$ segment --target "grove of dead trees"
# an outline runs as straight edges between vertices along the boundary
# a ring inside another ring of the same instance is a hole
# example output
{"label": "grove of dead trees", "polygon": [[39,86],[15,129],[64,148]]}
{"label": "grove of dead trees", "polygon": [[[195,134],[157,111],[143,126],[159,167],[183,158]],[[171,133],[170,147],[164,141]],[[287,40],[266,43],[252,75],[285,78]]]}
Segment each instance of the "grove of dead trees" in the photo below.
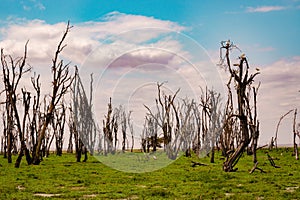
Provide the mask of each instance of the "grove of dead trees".
{"label": "grove of dead trees", "polygon": [[[20,147],[16,147],[18,152],[18,156],[15,163],[15,167],[20,167],[22,158],[25,153],[26,159],[28,164],[39,164],[43,157],[46,153],[49,142],[51,143],[53,137],[55,137],[58,154],[62,154],[62,145],[64,129],[65,113],[65,109],[63,105],[61,108],[63,112],[59,112],[57,105],[63,102],[63,97],[67,92],[72,82],[72,77],[69,72],[69,64],[64,64],[63,60],[59,60],[59,55],[66,46],[64,41],[71,27],[68,23],[62,38],[58,45],[52,64],[52,72],[53,76],[52,85],[52,93],[50,97],[46,96],[42,107],[41,96],[41,86],[39,80],[40,76],[34,76],[31,80],[35,93],[27,91],[25,87],[20,88],[20,82],[24,75],[29,73],[31,68],[27,63],[27,51],[28,41],[25,45],[24,55],[20,58],[15,59],[11,56],[5,54],[3,49],[1,49],[1,61],[4,86],[4,90],[6,97],[4,102],[6,111],[3,115],[4,125],[3,134],[5,138],[3,143],[4,149],[4,157],[7,157],[9,163],[12,163],[12,148],[20,143]],[[52,137],[47,133],[51,122],[55,131]],[[19,136],[17,140],[15,133]],[[19,95],[20,90],[22,95]]]}
{"label": "grove of dead trees", "polygon": [[[205,87],[199,95],[199,100],[179,97],[180,89],[169,95],[163,90],[165,82],[157,84],[157,95],[154,100],[155,106],[151,110],[148,105],[144,105],[145,109],[144,124],[140,136],[140,141],[137,141],[133,124],[132,112],[122,105],[114,107],[110,97],[107,106],[107,111],[101,123],[96,121],[93,111],[93,74],[90,75],[90,86],[87,93],[77,67],[74,68],[75,74],[71,75],[70,63],[65,64],[59,57],[66,46],[64,42],[72,27],[68,23],[55,52],[51,67],[52,79],[52,87],[49,95],[41,97],[41,87],[40,76],[35,74],[31,79],[32,90],[21,86],[20,81],[26,74],[30,74],[31,67],[27,63],[27,51],[28,41],[25,45],[24,54],[20,59],[5,54],[1,48],[1,60],[4,89],[1,94],[4,98],[2,105],[3,136],[1,140],[1,151],[10,164],[14,153],[18,154],[15,163],[15,167],[20,167],[23,155],[25,155],[27,164],[39,164],[45,156],[49,156],[51,148],[55,147],[56,155],[61,156],[64,150],[64,141],[68,142],[67,152],[72,153],[75,148],[76,161],[80,163],[82,155],[84,155],[83,163],[88,160],[88,152],[92,155],[96,154],[105,156],[109,154],[132,152],[139,146],[142,152],[147,153],[161,151],[165,152],[168,158],[173,160],[179,157],[181,152],[190,157],[194,152],[198,157],[209,156],[211,163],[215,162],[214,156],[216,150],[220,150],[225,159],[222,167],[225,172],[237,171],[235,167],[244,152],[253,156],[254,167],[252,168],[251,173],[257,169],[264,172],[258,165],[256,153],[260,131],[260,125],[257,114],[257,96],[260,84],[254,85],[254,81],[259,72],[250,73],[251,69],[244,53],[238,57],[239,63],[232,63],[231,55],[233,51],[240,51],[230,40],[221,42],[220,55],[222,65],[229,76],[227,84],[227,96],[223,97],[212,88]],[[281,117],[276,128],[276,136],[272,140],[277,149],[278,128],[283,118],[294,111],[293,128],[294,156],[299,160],[296,139],[299,135],[300,125],[296,123],[297,109],[293,109]],[[71,96],[65,95],[71,91]],[[224,105],[221,103],[224,98]]]}

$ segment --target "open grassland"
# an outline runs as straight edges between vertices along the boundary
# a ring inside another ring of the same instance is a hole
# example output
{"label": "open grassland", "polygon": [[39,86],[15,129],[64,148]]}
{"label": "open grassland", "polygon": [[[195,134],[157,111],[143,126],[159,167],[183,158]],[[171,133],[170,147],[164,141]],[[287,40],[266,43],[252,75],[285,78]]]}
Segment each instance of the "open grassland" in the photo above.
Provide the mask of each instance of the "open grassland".
{"label": "open grassland", "polygon": [[[65,154],[60,157],[53,155],[46,159],[38,166],[27,166],[24,159],[20,168],[16,169],[13,164],[8,164],[6,159],[0,158],[0,199],[105,199],[300,199],[300,161],[296,161],[292,155],[292,149],[282,149],[269,151],[275,162],[280,168],[275,168],[271,166],[265,153],[268,150],[259,150],[258,155],[259,167],[268,173],[261,173],[257,170],[252,174],[248,174],[253,165],[251,156],[243,156],[237,166],[239,170],[236,172],[226,173],[222,171],[223,158],[217,152],[215,164],[209,163],[209,158],[198,158],[194,156],[190,158],[181,157],[177,160],[166,167],[153,172],[141,173],[127,173],[115,170],[104,165],[91,156],[86,163],[76,163],[74,155],[70,154]],[[191,166],[192,161],[208,164],[206,166]],[[148,162],[146,159],[140,162]]]}

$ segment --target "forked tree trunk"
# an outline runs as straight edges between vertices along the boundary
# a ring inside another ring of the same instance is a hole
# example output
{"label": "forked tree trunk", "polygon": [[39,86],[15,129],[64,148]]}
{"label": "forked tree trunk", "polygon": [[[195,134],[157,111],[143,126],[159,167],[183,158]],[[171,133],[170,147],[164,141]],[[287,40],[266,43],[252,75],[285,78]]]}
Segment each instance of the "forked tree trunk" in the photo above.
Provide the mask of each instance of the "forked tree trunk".
{"label": "forked tree trunk", "polygon": [[[248,117],[252,120],[252,115],[249,103],[249,96],[246,95],[246,88],[251,86],[251,85],[254,80],[255,76],[259,74],[259,72],[252,74],[249,77],[248,74],[249,67],[248,62],[244,54],[239,57],[240,61],[236,66],[238,66],[238,70],[232,70],[231,63],[229,55],[230,50],[237,47],[228,41],[227,40],[226,44],[222,43],[221,51],[224,48],[226,52],[225,58],[227,66],[229,70],[230,74],[234,79],[236,84],[236,90],[238,111],[237,115],[232,115],[228,118],[237,117],[240,123],[238,139],[239,141],[237,149],[231,154],[227,156],[227,160],[223,163],[223,168],[225,172],[235,171],[234,167],[237,163],[242,155],[244,151],[248,146],[250,142],[248,122]],[[258,127],[254,127],[256,131],[257,128]],[[251,125],[255,126],[255,124]]]}
{"label": "forked tree trunk", "polygon": [[42,143],[43,143],[48,126],[53,116],[54,111],[56,106],[70,87],[72,83],[73,79],[69,75],[69,66],[67,63],[65,66],[62,60],[59,61],[59,56],[60,54],[66,46],[67,45],[63,45],[63,43],[69,31],[72,27],[70,26],[68,21],[68,23],[66,29],[64,33],[60,42],[59,43],[53,60],[52,71],[53,78],[52,83],[53,84],[51,97],[50,104],[47,109],[46,116],[38,135],[38,140],[35,151],[33,154],[33,164],[37,165],[40,163],[41,159],[40,155]]}

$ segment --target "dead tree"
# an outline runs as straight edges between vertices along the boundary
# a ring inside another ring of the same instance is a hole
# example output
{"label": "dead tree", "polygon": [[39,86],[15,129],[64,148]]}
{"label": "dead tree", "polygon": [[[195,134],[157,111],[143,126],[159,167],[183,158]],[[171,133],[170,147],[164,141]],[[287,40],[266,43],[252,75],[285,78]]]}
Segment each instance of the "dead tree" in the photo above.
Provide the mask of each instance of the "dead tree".
{"label": "dead tree", "polygon": [[204,93],[204,91],[203,91],[200,99],[201,113],[201,133],[202,153],[208,155],[209,151],[209,150],[210,139],[208,135],[209,129],[209,123],[211,114],[210,111],[211,107],[210,106],[210,97],[207,87]]}
{"label": "dead tree", "polygon": [[10,56],[5,55],[3,49],[1,49],[1,60],[3,76],[3,80],[5,88],[6,97],[7,121],[6,133],[7,137],[8,162],[12,162],[11,157],[12,146],[13,136],[12,132],[15,125],[18,132],[19,139],[21,146],[18,157],[15,164],[17,168],[20,166],[21,160],[25,152],[28,165],[32,161],[28,150],[26,146],[24,134],[26,121],[28,113],[30,102],[30,94],[23,91],[24,103],[25,111],[24,112],[23,123],[22,124],[17,105],[17,90],[21,79],[24,74],[30,71],[31,67],[26,67],[27,51],[27,42],[25,45],[24,56],[18,59],[14,59]]}
{"label": "dead tree", "polygon": [[72,136],[74,137],[75,143],[75,149],[77,157],[77,161],[79,162],[82,153],[84,153],[85,158],[83,161],[85,162],[88,158],[87,154],[89,151],[92,156],[94,152],[97,131],[96,124],[93,116],[92,107],[93,77],[91,73],[89,97],[88,97],[77,68],[76,68],[75,72],[75,76],[72,89],[72,99],[71,112],[72,116],[71,121],[75,122],[70,122],[72,127],[73,132],[71,130],[69,141],[69,145],[68,150],[72,149],[71,144],[72,146]]}
{"label": "dead tree", "polygon": [[198,104],[194,103],[192,109],[193,118],[195,122],[195,135],[193,141],[192,148],[193,152],[197,154],[199,157],[201,146],[201,112]]}
{"label": "dead tree", "polygon": [[106,155],[113,152],[113,137],[112,132],[113,134],[112,125],[113,124],[111,119],[112,111],[111,97],[110,100],[108,104],[108,108],[107,115],[106,115],[104,120],[103,121],[103,125],[104,143],[104,155]]}
{"label": "dead tree", "polygon": [[236,165],[244,151],[247,148],[251,141],[248,119],[250,116],[249,109],[249,105],[246,100],[249,100],[246,89],[250,87],[254,81],[254,78],[260,73],[258,72],[249,75],[249,66],[248,61],[245,55],[243,53],[239,58],[239,63],[234,65],[238,69],[233,69],[230,58],[230,50],[238,48],[229,41],[221,42],[221,46],[220,51],[225,50],[225,55],[224,59],[220,54],[222,64],[227,63],[224,65],[229,71],[231,76],[234,80],[236,90],[237,102],[237,113],[229,116],[229,118],[233,117],[238,118],[239,122],[239,140],[240,138],[239,144],[235,150],[235,151],[228,155],[223,165],[223,170],[227,172],[234,171],[234,166]]}
{"label": "dead tree", "polygon": [[[250,97],[249,96],[246,100],[247,104],[247,111],[249,118],[249,127],[251,135],[252,140],[251,146],[251,150],[250,154],[253,154],[253,162],[256,163],[257,163],[257,155],[256,153],[259,136],[259,122],[257,118],[257,94],[260,84],[259,84],[257,88],[253,87],[252,86],[253,94],[253,105],[254,109],[253,114],[254,116],[252,117],[250,102],[249,101]],[[251,90],[251,88],[248,89]],[[249,93],[250,95],[250,90]]]}
{"label": "dead tree", "polygon": [[295,109],[292,109],[288,111],[288,112],[281,116],[278,122],[276,127],[275,136],[273,142],[275,143],[275,147],[277,150],[277,143],[278,133],[281,121]]}
{"label": "dead tree", "polygon": [[195,101],[193,100],[189,100],[186,98],[187,99],[183,99],[183,102],[179,111],[180,125],[181,123],[180,129],[182,140],[182,150],[185,151],[185,156],[187,157],[191,157],[191,153],[193,141],[195,139],[195,135],[196,125],[195,120],[192,109],[193,110],[195,106]]}
{"label": "dead tree", "polygon": [[64,64],[63,60],[59,60],[59,56],[60,54],[66,46],[63,43],[68,33],[72,27],[70,26],[69,21],[66,28],[61,40],[58,45],[54,58],[52,61],[53,65],[52,66],[52,85],[52,92],[50,101],[45,118],[44,122],[40,131],[39,132],[37,145],[35,151],[33,155],[33,164],[39,165],[40,161],[41,161],[40,156],[41,147],[44,139],[45,138],[46,130],[53,116],[53,114],[57,105],[68,90],[72,83],[73,78],[69,75],[69,64]]}
{"label": "dead tree", "polygon": [[158,84],[160,83],[157,83],[158,93],[158,99],[156,99],[156,106],[157,110],[156,113],[153,113],[150,108],[145,105],[144,104],[145,107],[148,111],[148,115],[149,115],[154,118],[159,127],[162,129],[164,142],[164,149],[170,159],[176,159],[182,144],[182,139],[183,139],[180,131],[180,120],[179,115],[178,108],[175,104],[175,99],[179,91],[179,88],[172,97],[172,95],[166,95],[161,93],[161,87],[162,87],[164,83]]}
{"label": "dead tree", "polygon": [[230,152],[234,151],[235,147],[234,146],[234,141],[237,134],[236,132],[237,128],[236,127],[238,123],[237,122],[237,118],[229,117],[232,116],[234,114],[233,101],[232,93],[231,88],[232,77],[230,77],[228,82],[227,84],[228,94],[225,108],[224,117],[223,130],[220,136],[219,141],[220,146],[222,151],[222,155],[226,157]]}
{"label": "dead tree", "polygon": [[135,141],[134,139],[134,135],[133,122],[131,118],[131,113],[133,112],[129,111],[128,116],[128,121],[127,119],[129,129],[131,136],[131,152],[133,152],[134,146],[134,141]]}
{"label": "dead tree", "polygon": [[12,155],[13,137],[13,127],[14,129],[13,122],[14,122],[13,115],[13,111],[11,107],[10,108],[9,104],[10,106],[9,101],[7,101],[5,102],[6,108],[6,118],[3,117],[4,125],[4,135],[6,139],[5,140],[4,154],[4,158],[6,158],[8,159],[8,163],[12,163]]}
{"label": "dead tree", "polygon": [[73,153],[73,132],[71,131],[69,131],[69,139],[68,144],[67,153]]}
{"label": "dead tree", "polygon": [[71,108],[70,109],[70,114],[69,121],[68,125],[69,125],[70,134],[74,136],[75,147],[76,157],[76,161],[79,162],[81,161],[81,157],[83,152],[83,146],[84,146],[82,141],[79,136],[78,129],[77,131],[77,126],[74,117],[75,115]]}
{"label": "dead tree", "polygon": [[7,158],[7,137],[8,139],[7,134],[7,128],[5,116],[5,112],[2,113],[3,127],[3,137],[1,139],[1,153],[3,153],[3,157],[6,158]]}
{"label": "dead tree", "polygon": [[210,160],[211,163],[215,163],[214,162],[215,144],[217,144],[217,141],[222,131],[223,127],[223,116],[220,103],[221,98],[220,93],[216,93],[215,91],[211,90],[209,92],[210,96],[210,100],[209,104],[210,110],[209,109],[210,114],[209,121],[209,138],[211,151]]}
{"label": "dead tree", "polygon": [[209,90],[206,88],[204,92],[202,89],[202,93],[200,99],[200,104],[199,111],[197,112],[201,113],[201,119],[200,117],[201,124],[201,128],[200,130],[201,134],[201,138],[200,138],[198,143],[200,143],[199,148],[196,152],[198,156],[208,156],[210,153],[210,159],[213,164],[214,160],[214,153],[215,147],[216,145],[223,128],[222,121],[222,116],[223,116],[220,105],[220,101],[221,99],[220,94],[217,93],[213,90]]}
{"label": "dead tree", "polygon": [[60,156],[62,155],[63,145],[63,140],[66,117],[66,110],[64,105],[62,102],[61,107],[61,108],[56,110],[54,114],[55,114],[55,116],[52,120],[52,127],[54,132],[55,140],[56,151],[56,155]]}
{"label": "dead tree", "polygon": [[163,142],[163,137],[161,141],[159,140],[157,132],[158,130],[158,125],[156,121],[151,115],[145,117],[144,127],[143,128],[141,140],[143,142],[141,143],[142,149],[143,152],[148,153],[150,152],[150,148],[152,148],[152,151],[155,152],[157,151],[157,148],[161,148],[162,146],[160,142]]}
{"label": "dead tree", "polygon": [[296,160],[299,160],[298,145],[297,147],[296,139],[297,135],[296,124],[297,113],[297,109],[296,108],[294,112],[293,127],[293,145],[294,149],[293,154],[294,155]]}
{"label": "dead tree", "polygon": [[27,145],[29,146],[30,150],[32,153],[35,152],[37,143],[38,135],[39,129],[40,131],[40,124],[42,124],[43,117],[42,114],[40,110],[40,101],[41,89],[40,91],[41,85],[39,81],[40,75],[36,76],[35,75],[31,78],[31,82],[35,91],[35,95],[33,97],[33,104],[32,109],[31,120],[29,126],[29,137],[27,137]]}
{"label": "dead tree", "polygon": [[117,150],[118,140],[118,134],[119,124],[120,118],[120,114],[118,109],[114,109],[112,121],[113,129],[113,147],[115,152]]}
{"label": "dead tree", "polygon": [[[27,123],[27,117],[29,121],[30,120],[28,116],[29,116],[29,112],[31,95],[30,92],[28,92],[22,89],[23,101],[24,108],[24,112],[22,124],[22,138],[23,142],[21,142],[21,148],[19,155],[16,161],[15,166],[17,168],[19,168],[22,158],[25,152],[26,158],[26,160],[28,164],[31,164],[31,158],[29,149],[26,146],[25,140],[26,140],[25,136],[25,132]],[[22,145],[23,145],[25,146],[22,147]],[[21,141],[21,137],[20,140]]]}
{"label": "dead tree", "polygon": [[127,118],[125,110],[122,106],[119,107],[120,121],[121,125],[122,137],[122,152],[125,152],[126,148],[127,132],[126,134],[127,126]]}

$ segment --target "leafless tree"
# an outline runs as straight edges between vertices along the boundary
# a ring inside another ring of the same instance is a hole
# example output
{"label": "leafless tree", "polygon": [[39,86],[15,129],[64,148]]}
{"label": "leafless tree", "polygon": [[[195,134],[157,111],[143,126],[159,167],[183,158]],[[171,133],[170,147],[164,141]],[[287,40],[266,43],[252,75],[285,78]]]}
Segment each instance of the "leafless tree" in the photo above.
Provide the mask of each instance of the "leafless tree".
{"label": "leafless tree", "polygon": [[279,128],[282,120],[291,113],[294,109],[292,109],[290,110],[280,117],[279,121],[278,122],[276,127],[275,136],[273,142],[275,143],[275,147],[277,150],[277,141]]}
{"label": "leafless tree", "polygon": [[92,107],[93,80],[92,74],[91,73],[90,87],[89,94],[90,92],[89,98],[82,82],[77,67],[75,73],[75,78],[73,82],[72,93],[72,97],[71,114],[72,115],[69,121],[69,125],[71,129],[69,141],[69,148],[68,146],[69,152],[72,148],[72,136],[74,137],[75,143],[75,149],[77,157],[77,161],[79,162],[83,152],[86,158],[82,161],[87,161],[87,154],[88,150],[92,155],[94,152],[96,137],[98,130],[93,116]]}
{"label": "leafless tree", "polygon": [[71,28],[72,28],[68,22],[66,29],[63,35],[61,40],[58,45],[54,58],[52,61],[53,62],[52,69],[52,76],[53,74],[52,81],[52,90],[51,99],[47,109],[47,111],[44,122],[40,131],[39,132],[37,144],[35,151],[33,155],[33,164],[39,164],[41,160],[40,155],[41,148],[44,138],[45,138],[46,130],[53,116],[53,114],[57,105],[68,90],[72,83],[73,78],[70,76],[69,71],[69,62],[68,64],[64,64],[63,60],[59,60],[59,56],[60,54],[66,46],[66,45],[63,44],[66,37]]}
{"label": "leafless tree", "polygon": [[296,138],[299,133],[297,129],[296,128],[296,123],[297,113],[297,109],[295,109],[294,112],[293,127],[293,144],[294,148],[293,155],[295,156],[296,160],[299,160],[298,146],[297,145]]}
{"label": "leafless tree", "polygon": [[209,106],[210,108],[209,113],[210,111],[209,124],[209,137],[211,153],[210,160],[211,163],[214,163],[214,158],[215,146],[219,137],[221,134],[223,127],[223,112],[222,108],[220,104],[221,98],[220,93],[216,93],[215,91],[211,90],[209,91],[210,97],[210,101]]}
{"label": "leafless tree", "polygon": [[17,90],[21,79],[23,75],[30,71],[31,67],[26,67],[27,51],[28,41],[25,45],[24,55],[20,58],[14,59],[9,55],[5,55],[3,49],[1,49],[1,60],[3,76],[3,80],[5,88],[6,98],[6,108],[7,110],[6,115],[7,125],[5,129],[7,137],[7,141],[8,163],[12,162],[11,157],[11,153],[13,145],[13,130],[15,125],[16,127],[21,145],[18,157],[14,166],[18,168],[20,166],[21,160],[25,152],[28,165],[31,161],[31,157],[25,143],[25,127],[29,109],[30,103],[30,95],[31,94],[22,89],[24,108],[26,109],[24,110],[23,123],[21,120],[18,108],[17,109],[18,94]]}
{"label": "leafless tree", "polygon": [[66,117],[66,109],[63,103],[62,102],[60,109],[56,109],[56,110],[54,114],[55,115],[52,120],[52,127],[54,132],[55,140],[56,151],[56,155],[60,156],[62,155],[63,147],[63,141],[65,127]]}
{"label": "leafless tree", "polygon": [[79,162],[81,161],[81,157],[84,149],[84,145],[81,139],[77,129],[78,127],[76,123],[76,119],[74,119],[76,115],[72,109],[70,107],[70,111],[69,124],[68,122],[69,127],[70,135],[73,135],[74,139],[75,147],[76,157],[76,161]]}
{"label": "leafless tree", "polygon": [[226,157],[230,152],[234,151],[234,143],[237,133],[237,118],[229,117],[232,116],[234,114],[233,101],[232,93],[231,88],[231,84],[232,78],[231,76],[227,84],[228,94],[225,108],[224,117],[224,123],[223,130],[220,136],[219,141],[222,152],[222,155]]}
{"label": "leafless tree", "polygon": [[180,132],[180,121],[178,109],[178,106],[176,106],[174,101],[179,91],[179,88],[172,97],[172,95],[167,95],[161,92],[161,88],[164,83],[157,83],[158,93],[158,99],[156,99],[156,106],[157,110],[154,114],[148,106],[144,105],[148,111],[148,115],[154,118],[159,127],[162,129],[164,142],[164,148],[167,154],[170,159],[176,159],[182,144],[182,136]]}
{"label": "leafless tree", "polygon": [[114,154],[116,150],[117,140],[116,135],[118,130],[117,115],[116,116],[113,112],[113,109],[111,101],[111,97],[108,105],[107,115],[106,115],[104,120],[103,121],[103,135],[104,135],[103,139],[104,151],[104,155],[106,155],[109,153],[110,153]]}
{"label": "leafless tree", "polygon": [[118,114],[119,113],[122,134],[122,152],[125,152],[126,148],[127,132],[126,134],[127,126],[127,119],[128,121],[127,117],[126,112],[123,106],[120,105],[119,108]]}
{"label": "leafless tree", "polygon": [[40,75],[36,76],[34,73],[34,75],[31,79],[31,82],[35,91],[35,95],[33,97],[33,103],[32,108],[31,119],[29,124],[29,128],[27,140],[27,145],[31,152],[35,152],[37,143],[38,133],[40,129],[40,124],[42,124],[43,116],[41,110],[40,112],[41,104],[40,106],[41,85],[39,81]]}
{"label": "leafless tree", "polygon": [[131,137],[131,152],[133,152],[134,146],[134,141],[135,143],[134,136],[133,122],[131,117],[132,111],[129,111],[128,115],[128,119],[127,120],[130,133]]}
{"label": "leafless tree", "polygon": [[[232,114],[229,118],[233,117],[238,118],[239,122],[239,141],[236,149],[227,155],[226,161],[224,162],[223,167],[224,171],[228,172],[236,170],[234,168],[244,151],[250,143],[253,137],[253,130],[257,133],[258,132],[257,127],[250,127],[256,125],[250,123],[248,118],[253,119],[249,101],[249,96],[247,93],[247,88],[251,87],[255,77],[260,73],[258,72],[253,74],[249,74],[249,66],[248,61],[244,53],[239,58],[239,63],[232,66],[230,56],[230,52],[234,49],[238,49],[235,45],[228,40],[228,41],[221,42],[221,46],[220,51],[221,62],[229,71],[230,75],[234,80],[234,86],[236,91],[237,103],[237,110],[236,114]],[[223,59],[222,52],[225,49],[225,56]],[[233,66],[237,67],[235,70]]]}
{"label": "leafless tree", "polygon": [[182,104],[179,113],[180,123],[180,125],[181,123],[180,130],[182,137],[182,150],[185,151],[185,155],[186,157],[190,157],[191,156],[191,152],[193,141],[195,138],[196,128],[196,124],[194,116],[192,111],[196,104],[195,104],[194,100],[190,100],[187,98],[182,100]]}
{"label": "leafless tree", "polygon": [[[148,153],[150,152],[150,148],[152,147],[152,151],[155,152],[157,151],[157,148],[161,148],[163,146],[161,145],[163,142],[163,138],[159,138],[158,135],[158,124],[155,118],[154,118],[150,115],[149,115],[145,117],[145,120],[143,129],[141,137],[141,144],[143,152]],[[158,117],[157,115],[156,117]]]}

